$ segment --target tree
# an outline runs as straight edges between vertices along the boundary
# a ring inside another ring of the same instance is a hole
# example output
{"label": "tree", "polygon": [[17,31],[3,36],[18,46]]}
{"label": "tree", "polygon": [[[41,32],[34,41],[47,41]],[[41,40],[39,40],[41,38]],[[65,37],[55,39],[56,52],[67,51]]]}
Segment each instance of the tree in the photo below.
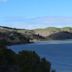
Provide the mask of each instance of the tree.
{"label": "tree", "polygon": [[8,43],[5,39],[1,39],[3,40],[0,40],[0,46],[4,46],[8,44]]}
{"label": "tree", "polygon": [[0,48],[0,72],[50,72],[51,68],[51,63],[44,58],[40,58],[40,56],[34,51],[24,51],[24,50],[20,52],[17,54],[13,51],[11,49],[7,49],[6,47],[4,48]]}
{"label": "tree", "polygon": [[16,55],[12,50],[4,48],[0,48],[0,65],[3,64],[1,65],[6,64],[7,65],[16,64]]}
{"label": "tree", "polygon": [[19,66],[21,67],[21,71],[19,72],[50,72],[50,68],[51,66],[50,62],[45,59],[46,58],[41,59],[35,52],[29,51],[21,51],[23,52],[19,52],[19,60],[18,58],[19,62]]}

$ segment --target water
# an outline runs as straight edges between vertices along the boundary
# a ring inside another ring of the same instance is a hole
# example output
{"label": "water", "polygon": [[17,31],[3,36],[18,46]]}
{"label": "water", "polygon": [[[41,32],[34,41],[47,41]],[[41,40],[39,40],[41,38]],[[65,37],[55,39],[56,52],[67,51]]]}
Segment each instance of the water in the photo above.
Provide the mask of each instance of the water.
{"label": "water", "polygon": [[47,42],[39,42],[31,44],[27,44],[23,45],[24,44],[20,45],[16,45],[10,46],[8,47],[10,48],[16,52],[18,52],[22,50],[28,50],[35,51],[42,57],[44,57],[51,62],[53,70],[54,69],[56,69],[56,72],[72,72],[72,41],[49,41]]}

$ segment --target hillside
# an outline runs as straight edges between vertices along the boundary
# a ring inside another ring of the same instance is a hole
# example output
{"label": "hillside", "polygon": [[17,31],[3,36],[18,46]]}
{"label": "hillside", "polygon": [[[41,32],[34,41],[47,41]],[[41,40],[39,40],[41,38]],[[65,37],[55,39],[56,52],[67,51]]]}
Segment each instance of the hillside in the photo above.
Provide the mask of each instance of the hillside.
{"label": "hillside", "polygon": [[47,35],[48,40],[61,40],[72,39],[72,33],[65,31],[61,31],[63,32],[59,32],[52,34],[48,36]]}
{"label": "hillside", "polygon": [[43,29],[37,29],[31,30],[23,29],[19,29],[7,27],[0,26],[0,44],[5,44],[3,43],[8,44],[14,44],[25,43],[23,44],[28,43],[29,43],[33,42],[38,41],[53,40],[57,40],[68,39],[72,39],[72,28],[70,27],[58,28],[54,27],[50,27]]}
{"label": "hillside", "polygon": [[0,26],[0,45],[4,44],[4,43],[8,44],[12,44],[23,43],[29,43],[30,41],[29,37],[26,37],[26,35],[22,35],[22,34],[18,32],[16,28],[4,27]]}
{"label": "hillside", "polygon": [[37,29],[34,30],[36,34],[39,34],[43,36],[48,36],[55,33],[63,31],[72,32],[72,27],[67,27],[61,28],[51,27],[47,27],[49,28]]}
{"label": "hillside", "polygon": [[46,38],[38,34],[34,34],[36,33],[32,30],[22,29],[11,28],[9,27],[4,27],[0,26],[0,45],[5,44],[13,44],[26,43],[30,43],[34,41],[40,40],[40,41],[45,39]]}

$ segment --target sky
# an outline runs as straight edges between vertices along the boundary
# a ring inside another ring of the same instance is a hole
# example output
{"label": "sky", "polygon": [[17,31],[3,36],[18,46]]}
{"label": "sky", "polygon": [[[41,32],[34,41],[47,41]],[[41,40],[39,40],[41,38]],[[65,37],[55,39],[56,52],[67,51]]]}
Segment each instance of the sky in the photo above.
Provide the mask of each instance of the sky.
{"label": "sky", "polygon": [[21,28],[25,28],[29,29],[36,28],[52,26],[60,27],[67,26],[72,26],[72,0],[0,0],[0,25],[3,26],[7,26]]}

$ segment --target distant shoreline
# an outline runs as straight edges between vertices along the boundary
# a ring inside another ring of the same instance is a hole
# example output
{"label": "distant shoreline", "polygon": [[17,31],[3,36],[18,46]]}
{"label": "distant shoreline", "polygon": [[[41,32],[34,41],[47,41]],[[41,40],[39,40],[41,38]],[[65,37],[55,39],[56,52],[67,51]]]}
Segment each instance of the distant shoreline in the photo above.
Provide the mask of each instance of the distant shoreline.
{"label": "distant shoreline", "polygon": [[72,39],[70,40],[53,40],[43,41],[39,41],[27,43],[15,43],[9,44],[6,46],[18,45],[23,45],[35,43],[41,43],[54,44],[63,44],[72,43]]}

